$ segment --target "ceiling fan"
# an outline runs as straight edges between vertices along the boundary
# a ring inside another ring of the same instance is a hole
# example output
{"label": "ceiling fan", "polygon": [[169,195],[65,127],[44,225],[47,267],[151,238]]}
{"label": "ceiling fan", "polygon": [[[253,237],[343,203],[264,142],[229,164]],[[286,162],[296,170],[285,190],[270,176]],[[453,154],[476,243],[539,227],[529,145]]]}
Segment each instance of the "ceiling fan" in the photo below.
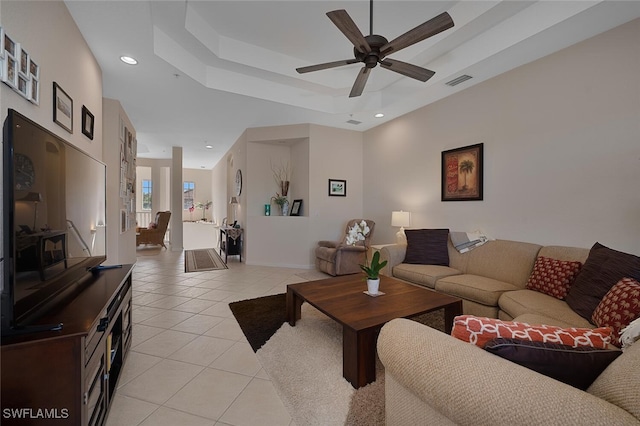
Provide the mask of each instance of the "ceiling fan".
{"label": "ceiling fan", "polygon": [[451,16],[445,12],[404,33],[390,42],[383,36],[373,34],[373,0],[370,0],[370,35],[364,37],[349,15],[345,10],[338,10],[327,12],[327,16],[350,41],[354,46],[354,59],[350,59],[297,68],[296,71],[301,74],[316,71],[362,62],[364,66],[360,71],[351,90],[349,97],[356,97],[361,95],[363,91],[371,70],[379,63],[382,67],[406,76],[424,82],[433,76],[435,72],[415,65],[385,57],[388,55],[410,46],[448,29],[454,26]]}

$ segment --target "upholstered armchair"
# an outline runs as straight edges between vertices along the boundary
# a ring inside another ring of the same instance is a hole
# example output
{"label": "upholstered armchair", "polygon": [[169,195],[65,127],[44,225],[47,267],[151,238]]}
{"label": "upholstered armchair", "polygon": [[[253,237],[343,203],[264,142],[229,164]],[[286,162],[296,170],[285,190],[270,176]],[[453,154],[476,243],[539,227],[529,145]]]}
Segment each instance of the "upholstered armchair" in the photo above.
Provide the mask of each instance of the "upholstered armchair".
{"label": "upholstered armchair", "polygon": [[136,245],[147,244],[161,245],[162,247],[166,248],[164,241],[164,237],[166,233],[171,215],[170,210],[156,213],[155,222],[148,228],[136,228]]}
{"label": "upholstered armchair", "polygon": [[365,240],[359,242],[355,245],[350,245],[345,242],[350,228],[354,226],[356,223],[360,223],[363,219],[353,219],[347,223],[342,241],[319,241],[315,252],[316,258],[316,268],[321,271],[329,274],[333,276],[351,274],[356,273],[361,271],[359,264],[364,264],[366,252],[369,248],[370,244],[370,240],[374,232],[375,222],[371,220],[365,220],[370,230],[369,234],[365,236]]}

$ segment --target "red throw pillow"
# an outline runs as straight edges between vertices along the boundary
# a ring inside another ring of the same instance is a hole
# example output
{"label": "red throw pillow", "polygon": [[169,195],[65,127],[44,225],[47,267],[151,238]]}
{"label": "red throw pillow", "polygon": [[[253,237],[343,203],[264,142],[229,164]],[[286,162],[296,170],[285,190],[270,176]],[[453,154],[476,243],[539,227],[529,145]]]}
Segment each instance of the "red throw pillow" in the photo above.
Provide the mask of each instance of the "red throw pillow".
{"label": "red throw pillow", "polygon": [[510,338],[522,340],[556,343],[567,345],[574,347],[587,346],[604,349],[611,341],[612,328],[604,327],[594,329],[584,328],[565,328],[547,325],[531,325],[524,323],[509,321],[504,321],[496,319],[469,315],[463,315],[455,317],[452,332],[452,336],[464,341],[472,343],[483,348],[488,341],[497,338]]}
{"label": "red throw pillow", "polygon": [[526,287],[528,289],[540,292],[562,300],[566,297],[570,287],[582,267],[582,263],[577,261],[565,261],[548,258],[540,255],[536,260],[533,270],[528,280]]}
{"label": "red throw pillow", "polygon": [[599,326],[605,326],[613,328],[612,343],[616,346],[621,347],[621,342],[619,341],[620,331],[632,321],[640,316],[640,282],[631,278],[623,278],[610,289],[596,308],[592,316],[592,322]]}

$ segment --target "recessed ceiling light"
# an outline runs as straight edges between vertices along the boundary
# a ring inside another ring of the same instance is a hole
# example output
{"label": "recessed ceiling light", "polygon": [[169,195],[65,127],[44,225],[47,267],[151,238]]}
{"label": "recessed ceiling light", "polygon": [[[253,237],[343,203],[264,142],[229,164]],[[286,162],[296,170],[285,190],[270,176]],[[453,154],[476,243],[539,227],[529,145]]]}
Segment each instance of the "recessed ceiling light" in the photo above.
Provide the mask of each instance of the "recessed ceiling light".
{"label": "recessed ceiling light", "polygon": [[376,118],[380,118],[384,117],[384,114],[382,113],[378,113],[373,116]]}
{"label": "recessed ceiling light", "polygon": [[135,65],[139,62],[134,58],[129,56],[121,56],[120,59],[123,62],[130,65]]}
{"label": "recessed ceiling light", "polygon": [[206,147],[204,148],[209,149],[213,149],[213,146],[209,144],[208,144],[204,146]]}
{"label": "recessed ceiling light", "polygon": [[206,167],[203,165],[200,167],[203,169]]}

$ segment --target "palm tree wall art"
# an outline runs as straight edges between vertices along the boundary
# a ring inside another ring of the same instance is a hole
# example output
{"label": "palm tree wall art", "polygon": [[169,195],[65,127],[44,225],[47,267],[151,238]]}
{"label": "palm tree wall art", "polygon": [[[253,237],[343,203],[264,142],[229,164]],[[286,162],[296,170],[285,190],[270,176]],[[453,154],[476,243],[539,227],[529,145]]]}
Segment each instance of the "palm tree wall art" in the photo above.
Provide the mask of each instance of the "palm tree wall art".
{"label": "palm tree wall art", "polygon": [[483,200],[483,143],[481,143],[460,148],[458,148],[442,152],[442,168],[441,197],[441,201],[462,201]]}

